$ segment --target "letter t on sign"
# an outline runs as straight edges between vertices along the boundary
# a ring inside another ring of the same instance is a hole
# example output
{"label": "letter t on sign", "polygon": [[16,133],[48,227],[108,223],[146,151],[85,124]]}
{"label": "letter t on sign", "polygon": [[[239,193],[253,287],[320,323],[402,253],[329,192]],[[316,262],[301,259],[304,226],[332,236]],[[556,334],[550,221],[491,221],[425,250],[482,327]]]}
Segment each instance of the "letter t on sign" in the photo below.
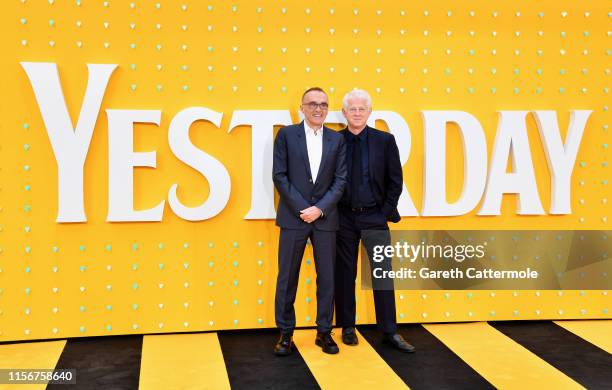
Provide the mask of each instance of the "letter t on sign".
{"label": "letter t on sign", "polygon": [[272,179],[272,153],[274,138],[274,125],[287,125],[291,123],[290,111],[270,110],[258,110],[244,111],[234,111],[228,132],[232,131],[235,127],[247,125],[252,127],[252,145],[251,149],[252,161],[251,207],[244,219],[274,219],[276,215],[274,208],[274,187]]}

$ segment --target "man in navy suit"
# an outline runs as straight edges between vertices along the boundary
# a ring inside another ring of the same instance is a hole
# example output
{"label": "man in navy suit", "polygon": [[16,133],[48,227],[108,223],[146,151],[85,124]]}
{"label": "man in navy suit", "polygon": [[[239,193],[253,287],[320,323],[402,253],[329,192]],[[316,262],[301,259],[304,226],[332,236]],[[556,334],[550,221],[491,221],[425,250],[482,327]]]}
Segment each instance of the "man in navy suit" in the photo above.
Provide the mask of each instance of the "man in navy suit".
{"label": "man in navy suit", "polygon": [[275,354],[282,356],[290,354],[293,348],[292,337],[296,323],[294,307],[300,267],[307,240],[312,242],[317,278],[317,334],[315,342],[326,353],[334,354],[340,351],[331,336],[333,313],[336,232],[339,226],[337,204],[343,193],[346,181],[346,149],[343,135],[323,126],[328,110],[328,96],[321,88],[310,88],[302,96],[301,110],[305,118],[301,123],[281,128],[275,137],[273,156],[273,180],[279,195],[276,224],[280,229],[278,260],[278,273],[275,302],[275,313],[276,323],[282,335],[274,348]]}
{"label": "man in navy suit", "polygon": [[[372,110],[372,101],[369,94],[362,90],[354,90],[344,95],[342,111],[348,123],[348,127],[340,132],[345,138],[347,147],[347,185],[339,204],[340,220],[340,229],[337,235],[337,255],[335,283],[336,325],[343,327],[342,336],[343,343],[349,345],[358,345],[358,340],[355,329],[356,306],[355,297],[355,286],[359,241],[365,239],[361,232],[365,230],[376,230],[389,237],[387,221],[396,222],[400,220],[397,205],[402,189],[403,177],[398,148],[393,135],[367,126],[367,122]],[[414,352],[414,347],[405,341],[397,331],[395,301],[393,285],[390,281],[379,283],[373,281],[375,310],[378,328],[383,332],[383,341],[404,352]],[[370,257],[370,269],[375,268]],[[384,266],[390,269],[390,259]],[[364,241],[367,250],[369,243]]]}

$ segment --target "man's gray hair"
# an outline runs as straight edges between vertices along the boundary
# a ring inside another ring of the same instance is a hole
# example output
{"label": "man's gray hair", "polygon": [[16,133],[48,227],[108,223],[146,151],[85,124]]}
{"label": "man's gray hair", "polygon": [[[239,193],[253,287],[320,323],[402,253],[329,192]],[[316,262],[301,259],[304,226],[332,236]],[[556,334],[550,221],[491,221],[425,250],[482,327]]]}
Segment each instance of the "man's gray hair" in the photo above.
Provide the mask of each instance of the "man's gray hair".
{"label": "man's gray hair", "polygon": [[342,103],[344,109],[348,111],[348,104],[349,100],[354,99],[362,99],[366,101],[367,108],[372,109],[372,101],[371,97],[367,91],[360,89],[354,89],[345,94],[343,98]]}

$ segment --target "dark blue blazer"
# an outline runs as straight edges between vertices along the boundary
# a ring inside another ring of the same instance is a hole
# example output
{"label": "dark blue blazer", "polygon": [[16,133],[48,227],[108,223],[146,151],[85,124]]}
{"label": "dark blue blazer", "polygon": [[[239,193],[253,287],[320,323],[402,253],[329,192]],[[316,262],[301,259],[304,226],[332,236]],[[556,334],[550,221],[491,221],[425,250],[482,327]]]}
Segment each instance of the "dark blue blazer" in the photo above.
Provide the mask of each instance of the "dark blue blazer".
{"label": "dark blue blazer", "polygon": [[339,223],[337,204],[342,196],[346,182],[346,147],[343,135],[323,126],[322,156],[318,174],[314,183],[311,175],[306,142],[304,124],[300,123],[284,127],[279,130],[275,139],[273,157],[273,180],[279,195],[279,201],[277,210],[276,225],[282,228],[293,229],[304,229],[308,227],[307,223],[301,220],[299,211],[314,205],[323,211],[324,215],[313,223],[315,229],[327,231],[338,231]]}
{"label": "dark blue blazer", "polygon": [[[369,173],[372,190],[377,205],[387,218],[388,221],[397,222],[401,219],[398,211],[397,206],[403,187],[403,179],[402,168],[399,156],[399,151],[393,135],[387,132],[381,131],[368,126],[368,147]],[[344,136],[349,132],[345,129],[339,132]]]}

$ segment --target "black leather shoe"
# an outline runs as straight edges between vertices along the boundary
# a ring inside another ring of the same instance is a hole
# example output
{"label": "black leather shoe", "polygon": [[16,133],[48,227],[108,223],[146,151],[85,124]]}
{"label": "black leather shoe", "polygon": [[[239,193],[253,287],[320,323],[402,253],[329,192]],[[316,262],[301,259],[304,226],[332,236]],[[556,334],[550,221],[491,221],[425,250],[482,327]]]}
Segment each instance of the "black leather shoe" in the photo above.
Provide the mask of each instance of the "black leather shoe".
{"label": "black leather shoe", "polygon": [[317,332],[316,341],[315,339],[315,344],[321,347],[324,352],[330,354],[336,354],[339,352],[339,348],[333,339],[330,332],[323,333],[321,332]]}
{"label": "black leather shoe", "polygon": [[346,327],[348,328],[343,328],[342,333],[342,342],[347,345],[356,345],[358,344],[358,340],[355,329],[354,327]]}
{"label": "black leather shoe", "polygon": [[294,345],[292,341],[292,334],[281,334],[279,339],[277,343],[276,343],[274,347],[274,351],[275,355],[280,356],[286,356],[292,353]]}
{"label": "black leather shoe", "polygon": [[405,341],[401,335],[397,333],[393,334],[385,334],[383,338],[383,342],[391,345],[395,348],[403,352],[410,353],[415,352],[415,347]]}

